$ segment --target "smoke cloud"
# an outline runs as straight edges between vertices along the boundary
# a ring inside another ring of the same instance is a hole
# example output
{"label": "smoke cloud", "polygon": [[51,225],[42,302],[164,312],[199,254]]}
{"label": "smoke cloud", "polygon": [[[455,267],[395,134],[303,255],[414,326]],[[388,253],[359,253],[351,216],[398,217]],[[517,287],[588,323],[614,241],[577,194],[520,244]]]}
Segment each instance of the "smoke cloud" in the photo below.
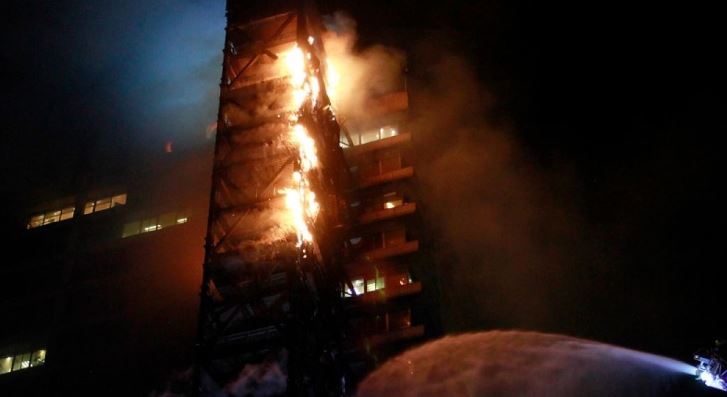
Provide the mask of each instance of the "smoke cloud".
{"label": "smoke cloud", "polygon": [[577,187],[567,165],[544,170],[519,141],[513,127],[503,117],[495,96],[480,83],[481,79],[466,58],[451,52],[446,38],[436,37],[421,43],[410,52],[412,74],[409,78],[411,109],[410,128],[414,141],[416,166],[424,216],[435,229],[434,245],[439,257],[438,271],[445,328],[452,330],[480,329],[484,327],[567,329],[567,322],[579,317],[573,311],[578,309],[573,299],[579,292],[577,267],[585,244],[581,237],[584,233],[578,210]]}
{"label": "smoke cloud", "polygon": [[393,87],[400,85],[402,73],[405,66],[405,56],[401,50],[381,45],[376,45],[361,49],[356,47],[357,38],[356,23],[351,17],[340,11],[324,18],[324,23],[327,29],[323,36],[323,41],[326,53],[328,65],[334,69],[333,76],[329,73],[328,94],[340,119],[345,123],[346,118],[366,117],[364,110],[367,98],[374,97],[391,91]]}
{"label": "smoke cloud", "polygon": [[358,397],[377,396],[432,396],[463,395],[480,397],[489,396],[556,396],[560,397],[579,396],[670,396],[688,392],[692,395],[705,388],[692,379],[694,367],[672,359],[587,340],[552,334],[510,331],[493,331],[446,337],[411,350],[387,362],[364,380],[358,390]]}

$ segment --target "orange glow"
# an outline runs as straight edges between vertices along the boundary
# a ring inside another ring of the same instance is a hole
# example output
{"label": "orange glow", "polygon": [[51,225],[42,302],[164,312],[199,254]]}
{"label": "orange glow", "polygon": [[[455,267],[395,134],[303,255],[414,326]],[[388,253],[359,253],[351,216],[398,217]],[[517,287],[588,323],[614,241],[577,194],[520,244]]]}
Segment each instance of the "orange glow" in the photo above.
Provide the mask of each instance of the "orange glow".
{"label": "orange glow", "polygon": [[315,141],[302,124],[298,124],[301,108],[309,98],[314,106],[321,91],[320,83],[316,77],[309,75],[306,58],[310,60],[311,54],[304,54],[300,47],[296,46],[284,56],[293,92],[293,104],[294,111],[288,117],[291,126],[289,142],[297,148],[296,170],[292,172],[291,179],[294,185],[283,189],[278,192],[285,195],[285,206],[289,213],[287,220],[296,231],[298,248],[302,247],[304,243],[313,241],[313,237],[309,227],[315,220],[320,210],[320,206],[316,200],[316,195],[310,188],[309,173],[319,166]]}
{"label": "orange glow", "polygon": [[340,75],[332,62],[326,60],[326,77],[325,75],[326,83],[326,92],[331,102],[332,103],[336,103],[337,97],[337,89],[340,79]]}
{"label": "orange glow", "polygon": [[303,172],[308,172],[319,165],[315,146],[315,142],[307,133],[304,127],[300,124],[296,124],[293,129],[292,134],[292,141],[295,143],[299,150],[299,156],[301,168]]}

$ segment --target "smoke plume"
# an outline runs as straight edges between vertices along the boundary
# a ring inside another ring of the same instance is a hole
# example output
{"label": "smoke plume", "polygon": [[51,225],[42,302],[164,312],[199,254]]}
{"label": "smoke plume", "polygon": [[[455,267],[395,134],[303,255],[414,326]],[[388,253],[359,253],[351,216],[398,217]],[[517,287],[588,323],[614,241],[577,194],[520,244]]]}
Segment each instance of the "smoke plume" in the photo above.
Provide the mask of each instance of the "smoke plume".
{"label": "smoke plume", "polygon": [[493,331],[446,337],[411,350],[389,361],[367,377],[360,385],[357,396],[362,397],[375,396],[386,397],[467,395],[476,397],[495,396],[556,396],[560,397],[581,396],[666,396],[706,389],[689,377],[694,374],[694,367],[668,358],[591,341],[561,335],[510,331]]}
{"label": "smoke plume", "polygon": [[322,36],[329,67],[334,69],[333,76],[329,73],[327,91],[339,118],[343,118],[343,123],[348,118],[366,117],[364,110],[366,99],[389,92],[401,82],[401,77],[405,64],[405,57],[402,51],[381,45],[376,45],[361,49],[356,47],[357,38],[356,23],[351,17],[342,12],[337,12],[323,19],[328,31]]}

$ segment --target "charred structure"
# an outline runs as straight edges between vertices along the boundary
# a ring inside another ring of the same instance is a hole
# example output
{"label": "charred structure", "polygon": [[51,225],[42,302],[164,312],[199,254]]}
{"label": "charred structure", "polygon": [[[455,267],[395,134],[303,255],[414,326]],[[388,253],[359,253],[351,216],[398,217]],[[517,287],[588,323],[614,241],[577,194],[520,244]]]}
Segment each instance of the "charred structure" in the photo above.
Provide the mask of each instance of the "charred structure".
{"label": "charred structure", "polygon": [[215,155],[198,330],[195,392],[207,396],[236,380],[248,365],[279,366],[286,377],[287,395],[342,395],[352,391],[352,385],[384,358],[427,334],[424,324],[429,320],[414,303],[423,287],[412,270],[420,248],[416,217],[415,191],[410,181],[414,174],[408,147],[412,137],[406,127],[408,101],[403,73],[398,88],[366,100],[364,115],[340,115],[329,97],[345,70],[336,70],[325,54],[324,26],[312,2],[252,6],[229,0]]}

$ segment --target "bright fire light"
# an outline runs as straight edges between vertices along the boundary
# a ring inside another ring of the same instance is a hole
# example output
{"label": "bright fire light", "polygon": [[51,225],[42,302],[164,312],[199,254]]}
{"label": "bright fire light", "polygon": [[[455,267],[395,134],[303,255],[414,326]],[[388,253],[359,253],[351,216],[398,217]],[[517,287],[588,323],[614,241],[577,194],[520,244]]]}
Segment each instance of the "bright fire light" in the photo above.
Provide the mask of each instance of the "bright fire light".
{"label": "bright fire light", "polygon": [[[284,194],[286,207],[290,214],[290,221],[295,229],[297,236],[297,247],[302,247],[305,242],[312,242],[313,238],[309,225],[314,221],[320,210],[320,206],[316,199],[316,195],[310,188],[309,173],[318,166],[318,160],[315,141],[303,125],[298,123],[301,108],[309,98],[311,103],[314,107],[321,89],[318,79],[309,73],[306,59],[310,60],[311,54],[304,54],[300,47],[296,46],[285,55],[285,62],[290,78],[290,83],[293,90],[293,106],[295,110],[288,118],[291,124],[290,142],[298,149],[296,170],[292,173],[291,178],[295,186],[283,189],[278,192]],[[311,36],[308,41],[311,46],[314,40]]]}

